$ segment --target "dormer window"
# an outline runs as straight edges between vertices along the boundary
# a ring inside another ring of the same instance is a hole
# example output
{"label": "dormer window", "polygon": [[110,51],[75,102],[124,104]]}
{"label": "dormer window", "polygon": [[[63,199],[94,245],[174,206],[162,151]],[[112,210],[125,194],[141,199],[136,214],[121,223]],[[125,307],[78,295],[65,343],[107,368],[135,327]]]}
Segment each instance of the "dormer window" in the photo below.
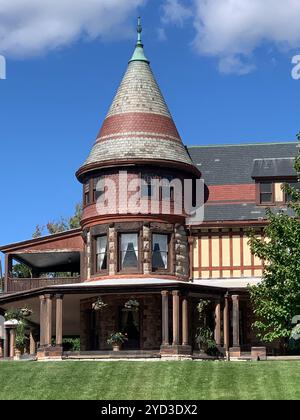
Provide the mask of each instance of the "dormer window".
{"label": "dormer window", "polygon": [[269,205],[274,204],[274,186],[273,182],[260,182],[260,204],[265,205]]}

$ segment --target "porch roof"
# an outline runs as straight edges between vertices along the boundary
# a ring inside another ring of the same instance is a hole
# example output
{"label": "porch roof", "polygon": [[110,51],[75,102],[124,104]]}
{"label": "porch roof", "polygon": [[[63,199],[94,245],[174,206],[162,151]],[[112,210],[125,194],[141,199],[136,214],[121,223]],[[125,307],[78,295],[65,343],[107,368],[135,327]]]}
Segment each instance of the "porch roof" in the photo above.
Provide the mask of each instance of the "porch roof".
{"label": "porch roof", "polygon": [[[119,285],[121,286],[162,285],[170,285],[177,284],[201,286],[216,288],[229,289],[233,288],[234,289],[238,288],[245,289],[249,286],[257,285],[261,280],[260,278],[248,277],[249,278],[242,277],[244,278],[229,279],[231,278],[205,279],[197,279],[190,282],[171,280],[167,279],[153,278],[115,278],[103,280],[100,280],[64,285],[64,287],[69,288],[87,288],[93,286],[110,287]],[[60,285],[55,285],[54,288],[60,288]]]}
{"label": "porch roof", "polygon": [[71,284],[58,285],[54,285],[28,291],[0,295],[0,306],[5,304],[11,302],[29,299],[47,293],[53,294],[58,293],[74,295],[96,294],[103,293],[107,294],[124,293],[157,293],[164,288],[169,289],[178,288],[195,292],[200,292],[206,294],[218,294],[223,295],[227,292],[234,293],[243,293],[247,292],[247,285],[257,285],[261,280],[257,278],[221,279],[216,279],[206,280],[198,279],[191,282],[178,281],[169,279],[151,278],[118,278]]}

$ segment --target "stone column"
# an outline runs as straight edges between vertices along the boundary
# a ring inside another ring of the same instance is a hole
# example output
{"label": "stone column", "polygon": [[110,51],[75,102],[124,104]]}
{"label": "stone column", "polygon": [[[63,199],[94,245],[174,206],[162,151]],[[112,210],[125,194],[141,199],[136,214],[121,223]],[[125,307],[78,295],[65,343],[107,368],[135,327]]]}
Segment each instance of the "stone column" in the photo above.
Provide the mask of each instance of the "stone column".
{"label": "stone column", "polygon": [[188,346],[189,344],[189,334],[188,315],[188,300],[186,296],[182,298],[182,345],[184,346]]}
{"label": "stone column", "polygon": [[9,357],[13,358],[15,355],[16,337],[16,330],[15,328],[11,328],[10,331],[10,346]]}
{"label": "stone column", "polygon": [[30,355],[35,355],[36,353],[36,342],[33,329],[30,329],[30,352],[29,350]]}
{"label": "stone column", "polygon": [[45,334],[46,330],[45,323],[45,310],[46,302],[44,294],[39,297],[40,301],[40,347],[44,347],[45,345]]}
{"label": "stone column", "polygon": [[173,299],[173,346],[177,346],[179,345],[179,341],[180,321],[180,292],[178,291],[172,291]]}
{"label": "stone column", "polygon": [[63,295],[56,295],[56,346],[58,347],[62,347],[63,333]]}
{"label": "stone column", "polygon": [[169,292],[167,291],[163,291],[161,292],[162,298],[162,346],[169,346]]}
{"label": "stone column", "polygon": [[50,347],[51,347],[52,333],[52,296],[50,295],[45,295],[46,302],[45,309],[45,346]]}
{"label": "stone column", "polygon": [[215,305],[215,322],[214,337],[217,347],[220,347],[221,345],[221,304],[219,300]]}
{"label": "stone column", "polygon": [[230,344],[230,336],[229,331],[230,327],[229,322],[229,296],[227,295],[225,295],[224,309],[223,314],[223,324],[224,344],[224,348],[227,353],[228,353]]}

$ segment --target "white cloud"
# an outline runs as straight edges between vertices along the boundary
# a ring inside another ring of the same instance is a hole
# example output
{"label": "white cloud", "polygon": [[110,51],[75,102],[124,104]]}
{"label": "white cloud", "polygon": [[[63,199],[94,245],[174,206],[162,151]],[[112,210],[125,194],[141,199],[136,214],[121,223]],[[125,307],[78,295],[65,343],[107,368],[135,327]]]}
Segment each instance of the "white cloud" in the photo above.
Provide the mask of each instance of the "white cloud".
{"label": "white cloud", "polygon": [[184,21],[190,17],[192,16],[192,12],[190,8],[186,5],[183,4],[181,0],[165,0],[165,2],[163,6],[163,11],[162,22],[166,24],[171,23],[175,24],[179,26],[183,26]]}
{"label": "white cloud", "polygon": [[[254,70],[255,64],[250,60],[255,60],[255,50],[265,43],[272,43],[280,50],[285,51],[300,47],[300,0],[190,0],[189,5],[193,18],[196,34],[193,44],[198,53],[219,58],[219,70],[228,73],[244,74]],[[173,1],[167,0],[166,6]],[[172,13],[169,20],[172,21]]]}
{"label": "white cloud", "polygon": [[129,14],[139,6],[144,4],[147,0],[0,0],[0,53],[8,55],[23,56],[36,54],[67,45],[82,37],[92,38],[101,37],[107,37],[114,33],[120,38],[128,33],[129,24],[125,27],[124,23]]}

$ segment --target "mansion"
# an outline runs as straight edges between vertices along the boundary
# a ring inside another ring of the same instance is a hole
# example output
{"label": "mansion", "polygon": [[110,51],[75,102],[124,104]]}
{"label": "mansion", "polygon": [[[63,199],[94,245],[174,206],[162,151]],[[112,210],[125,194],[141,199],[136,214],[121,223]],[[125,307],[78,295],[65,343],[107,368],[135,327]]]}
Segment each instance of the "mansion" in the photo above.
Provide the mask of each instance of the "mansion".
{"label": "mansion", "polygon": [[[286,203],[287,198],[281,188],[283,183],[297,183],[297,175],[294,169],[294,161],[298,151],[297,142],[185,147],[150,67],[141,39],[141,27],[139,24],[137,43],[126,72],[90,153],[75,175],[82,186],[83,211],[80,228],[52,235],[5,245],[0,248],[5,255],[5,279],[4,292],[0,296],[0,316],[10,309],[27,307],[32,310],[28,322],[28,353],[40,359],[50,358],[123,356],[172,358],[199,357],[199,348],[195,338],[199,324],[198,304],[202,299],[208,302],[206,321],[212,331],[215,343],[221,357],[240,358],[244,353],[265,358],[266,348],[258,340],[252,329],[253,315],[249,299],[248,286],[257,284],[262,277],[264,263],[251,254],[248,239],[249,228],[253,228],[258,236],[263,236],[267,208],[287,210]],[[203,217],[197,221],[187,214],[186,208],[176,209],[175,202],[182,202],[183,191],[165,187],[163,182],[156,185],[152,180],[179,180],[184,187],[189,179],[193,187],[191,202],[195,204],[198,186],[203,185]],[[13,322],[5,322],[0,343],[0,356],[8,358],[15,355],[16,330]],[[125,204],[134,193],[122,179],[125,172],[129,181],[143,181],[136,190],[140,193],[137,205],[143,202],[143,210],[129,211]],[[118,206],[110,211],[100,212],[99,203],[105,206],[109,198],[107,185],[115,185]],[[13,278],[13,265],[16,261],[30,267],[31,278]],[[111,335],[119,332],[127,336],[120,350],[112,353],[112,346],[107,341]],[[73,354],[64,347],[65,338],[80,339],[80,350]],[[276,354],[277,349],[275,345],[267,348],[267,353]],[[97,302],[102,304],[101,310],[94,310]]]}

